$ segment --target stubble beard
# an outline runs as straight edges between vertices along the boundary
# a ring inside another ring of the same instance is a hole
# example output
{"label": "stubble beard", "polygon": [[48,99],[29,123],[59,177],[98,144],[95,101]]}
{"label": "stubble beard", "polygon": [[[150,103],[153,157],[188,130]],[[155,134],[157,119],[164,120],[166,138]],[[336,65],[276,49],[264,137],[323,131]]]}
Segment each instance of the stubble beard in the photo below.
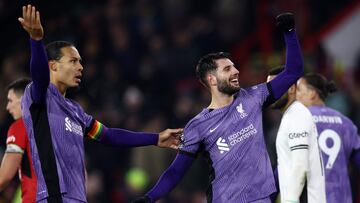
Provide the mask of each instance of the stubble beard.
{"label": "stubble beard", "polygon": [[232,95],[239,91],[240,90],[240,86],[233,86],[228,82],[224,80],[220,80],[222,81],[219,81],[217,87],[218,91],[224,93],[228,95]]}

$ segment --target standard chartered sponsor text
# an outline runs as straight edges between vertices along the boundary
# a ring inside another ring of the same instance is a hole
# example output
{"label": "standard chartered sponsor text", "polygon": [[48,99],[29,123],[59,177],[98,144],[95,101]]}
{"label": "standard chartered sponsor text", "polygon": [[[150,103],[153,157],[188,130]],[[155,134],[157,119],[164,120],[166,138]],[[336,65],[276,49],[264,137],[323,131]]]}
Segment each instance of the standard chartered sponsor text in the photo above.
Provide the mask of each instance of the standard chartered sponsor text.
{"label": "standard chartered sponsor text", "polygon": [[255,129],[253,125],[254,124],[250,124],[250,125],[233,134],[227,137],[229,141],[231,146],[232,146],[248,138],[252,135],[257,133],[256,127]]}

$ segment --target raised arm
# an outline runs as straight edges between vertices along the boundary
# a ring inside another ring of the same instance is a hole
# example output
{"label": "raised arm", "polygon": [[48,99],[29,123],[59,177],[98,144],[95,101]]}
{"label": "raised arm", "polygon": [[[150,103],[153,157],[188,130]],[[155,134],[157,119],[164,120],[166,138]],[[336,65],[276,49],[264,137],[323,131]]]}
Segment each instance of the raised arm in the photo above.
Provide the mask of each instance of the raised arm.
{"label": "raised arm", "polygon": [[276,19],[278,27],[284,32],[284,36],[286,45],[286,57],[285,70],[272,80],[269,83],[271,95],[275,100],[279,99],[288,89],[292,85],[301,77],[304,71],[303,68],[303,61],[300,47],[295,30],[295,24],[294,15],[290,13],[284,13],[279,15]]}
{"label": "raised arm", "polygon": [[44,33],[40,20],[40,13],[36,10],[34,6],[29,5],[22,7],[22,17],[18,18],[18,19],[25,31],[29,32],[31,47],[31,52],[30,71],[33,82],[31,89],[32,98],[35,103],[41,103],[45,101],[45,99],[47,88],[50,82],[50,73],[48,65],[48,60],[44,46],[42,41]]}
{"label": "raised arm", "polygon": [[153,203],[164,196],[168,193],[179,183],[186,172],[192,164],[195,158],[195,157],[186,153],[179,152],[178,154],[173,162],[167,170],[165,171],[156,184],[146,195],[135,200],[131,203]]}

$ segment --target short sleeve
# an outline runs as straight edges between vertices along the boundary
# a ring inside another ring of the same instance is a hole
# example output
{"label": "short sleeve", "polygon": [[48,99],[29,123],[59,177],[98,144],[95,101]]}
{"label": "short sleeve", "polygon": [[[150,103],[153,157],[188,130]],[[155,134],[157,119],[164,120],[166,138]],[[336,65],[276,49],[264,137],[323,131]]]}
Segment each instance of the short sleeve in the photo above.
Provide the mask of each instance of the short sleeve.
{"label": "short sleeve", "polygon": [[20,119],[13,123],[10,127],[7,134],[7,138],[6,143],[7,147],[6,148],[6,152],[12,152],[23,153],[26,147],[27,143],[27,137],[26,132],[23,121]]}
{"label": "short sleeve", "polygon": [[190,125],[186,127],[185,127],[183,135],[181,137],[181,143],[179,147],[179,149],[180,151],[189,153],[194,155],[197,153],[201,142],[200,137],[195,127],[192,127],[195,125]]}
{"label": "short sleeve", "polygon": [[256,101],[260,104],[263,105],[263,104],[266,100],[269,95],[270,95],[268,87],[266,83],[260,83],[260,84],[246,88],[245,89],[246,92]]}

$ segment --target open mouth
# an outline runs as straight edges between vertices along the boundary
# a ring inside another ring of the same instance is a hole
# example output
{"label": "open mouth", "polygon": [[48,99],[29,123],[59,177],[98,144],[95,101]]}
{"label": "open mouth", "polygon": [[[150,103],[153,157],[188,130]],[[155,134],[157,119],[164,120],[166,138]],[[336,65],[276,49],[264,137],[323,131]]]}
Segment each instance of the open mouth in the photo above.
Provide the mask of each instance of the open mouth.
{"label": "open mouth", "polygon": [[80,83],[81,81],[82,76],[80,75],[76,76],[75,75],[75,79],[77,83]]}
{"label": "open mouth", "polygon": [[232,84],[238,86],[239,85],[239,81],[238,78],[233,78],[235,79],[231,79],[230,82]]}

